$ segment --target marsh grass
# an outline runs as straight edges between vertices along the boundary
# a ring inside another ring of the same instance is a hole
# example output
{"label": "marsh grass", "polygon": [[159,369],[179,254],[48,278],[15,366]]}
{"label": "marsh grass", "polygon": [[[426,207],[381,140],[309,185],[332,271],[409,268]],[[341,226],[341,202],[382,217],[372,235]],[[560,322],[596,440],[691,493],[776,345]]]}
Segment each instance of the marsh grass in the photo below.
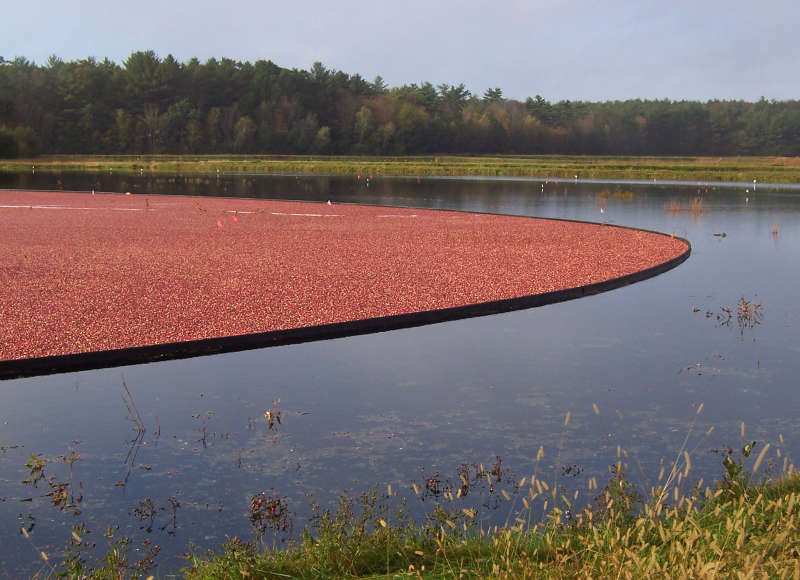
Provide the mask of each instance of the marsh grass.
{"label": "marsh grass", "polygon": [[695,218],[696,218],[704,214],[708,210],[708,205],[703,198],[698,196],[692,199],[689,210],[690,214]]}
{"label": "marsh grass", "polygon": [[220,553],[194,558],[185,573],[188,578],[383,577],[436,577],[557,578],[590,577],[653,578],[767,577],[794,578],[800,571],[800,479],[795,472],[769,483],[751,484],[740,478],[726,481],[715,490],[687,495],[670,504],[645,502],[626,479],[623,469],[614,469],[608,484],[597,497],[597,503],[569,519],[562,508],[553,507],[545,521],[530,526],[520,518],[512,525],[485,530],[474,524],[470,514],[439,513],[421,526],[402,521],[390,523],[371,506],[357,513],[349,500],[316,524],[299,543],[287,549],[260,551],[256,544],[233,538],[226,543]]}
{"label": "marsh grass", "polygon": [[664,213],[668,213],[674,216],[683,212],[688,212],[694,221],[710,210],[709,203],[700,196],[695,196],[686,207],[677,199],[672,199],[668,202],[664,202]]}
{"label": "marsh grass", "polygon": [[[438,578],[573,578],[756,577],[797,578],[800,574],[800,477],[778,446],[746,441],[739,452],[728,447],[721,450],[723,475],[714,485],[703,487],[703,480],[690,482],[691,456],[714,430],[696,433],[700,404],[673,462],[663,463],[655,485],[646,493],[636,488],[628,476],[628,454],[618,446],[618,460],[610,466],[608,483],[599,490],[596,477],[588,477],[587,488],[593,499],[580,508],[579,491],[568,494],[555,475],[550,486],[539,472],[544,450],[539,450],[534,473],[514,484],[519,493],[497,492],[507,504],[509,517],[504,525],[485,526],[475,508],[459,508],[458,499],[440,502],[420,524],[409,518],[405,500],[392,507],[392,492],[379,496],[376,488],[356,501],[343,497],[334,511],[318,511],[300,540],[280,549],[232,538],[218,552],[192,556],[184,575],[189,578],[380,578],[387,577]],[[758,475],[762,466],[768,466],[769,475]],[[423,492],[415,483],[411,488],[416,496]],[[745,428],[741,424],[741,437],[744,442]]]}
{"label": "marsh grass", "polygon": [[351,156],[195,156],[156,155],[152,156],[56,156],[25,160],[5,161],[0,165],[0,172],[31,172],[35,162],[35,171],[115,173],[129,175],[160,174],[213,174],[236,173],[356,175],[368,176],[510,176],[548,178],[584,178],[750,182],[756,177],[759,182],[800,183],[800,164],[796,158],[765,157],[664,157],[567,156],[555,155],[531,156],[500,156],[484,157],[462,156],[357,157]]}

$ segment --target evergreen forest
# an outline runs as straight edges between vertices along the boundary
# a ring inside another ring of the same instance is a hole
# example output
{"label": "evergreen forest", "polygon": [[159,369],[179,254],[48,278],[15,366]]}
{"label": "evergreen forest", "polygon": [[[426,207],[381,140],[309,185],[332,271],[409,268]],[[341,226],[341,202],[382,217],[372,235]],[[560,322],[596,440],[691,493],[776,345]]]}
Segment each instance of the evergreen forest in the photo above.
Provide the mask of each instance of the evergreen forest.
{"label": "evergreen forest", "polygon": [[225,58],[180,62],[170,55],[160,58],[154,51],[133,52],[122,64],[91,58],[66,62],[54,56],[41,66],[20,57],[0,61],[0,157],[28,157],[40,154],[323,154],[348,155],[491,154],[687,155],[700,156],[761,155],[800,156],[800,101],[709,101],[635,100],[596,102],[568,101],[550,102],[538,94],[523,101],[505,98],[501,87],[489,88],[481,95],[472,94],[464,85],[433,84],[426,82],[389,88],[380,76],[371,81],[315,63],[309,70],[285,69],[268,60],[241,62]]}

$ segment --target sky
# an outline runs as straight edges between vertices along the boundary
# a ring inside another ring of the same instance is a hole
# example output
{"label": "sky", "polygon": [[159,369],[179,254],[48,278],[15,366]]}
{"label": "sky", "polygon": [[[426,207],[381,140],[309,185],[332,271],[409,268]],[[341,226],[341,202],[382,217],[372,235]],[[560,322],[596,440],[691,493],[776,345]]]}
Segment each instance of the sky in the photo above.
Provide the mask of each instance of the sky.
{"label": "sky", "polygon": [[144,0],[120,2],[113,0],[30,0],[7,3],[1,10],[0,56],[8,60],[20,56],[44,65],[52,54],[66,61],[90,57],[107,58],[121,65],[132,52],[152,49],[161,57],[171,54],[180,61],[226,57],[242,61],[268,60],[287,68],[309,69],[314,62],[371,80],[380,75],[389,86],[426,82],[465,85],[473,94],[482,95],[487,88],[500,87],[505,97],[523,100],[538,94],[550,101],[569,100],[607,101],[633,98],[682,100],[741,99],[800,99],[800,48],[796,35],[800,25],[800,0],[692,0],[584,0],[403,0],[399,1],[301,0],[275,2],[271,0]]}

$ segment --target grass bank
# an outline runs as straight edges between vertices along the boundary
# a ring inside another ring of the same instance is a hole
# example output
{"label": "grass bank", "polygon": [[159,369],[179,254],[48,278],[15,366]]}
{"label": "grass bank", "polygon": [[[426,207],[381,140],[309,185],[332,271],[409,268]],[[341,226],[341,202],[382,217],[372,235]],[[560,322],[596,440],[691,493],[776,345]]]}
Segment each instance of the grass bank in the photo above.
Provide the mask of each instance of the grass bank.
{"label": "grass bank", "polygon": [[[231,539],[216,553],[192,557],[191,566],[184,571],[187,578],[388,578],[392,577],[439,578],[485,577],[500,578],[562,578],[585,577],[649,578],[682,577],[686,578],[737,577],[797,578],[800,574],[800,476],[784,458],[782,476],[754,480],[761,464],[775,466],[781,453],[773,448],[774,458],[767,460],[770,444],[762,444],[756,457],[756,443],[746,444],[738,454],[731,449],[723,454],[724,477],[713,486],[701,490],[702,480],[685,493],[679,493],[680,483],[685,483],[692,465],[687,451],[680,454],[670,469],[663,469],[658,483],[645,497],[625,477],[624,453],[610,469],[611,476],[604,489],[595,490],[596,498],[583,509],[573,508],[569,497],[535,476],[520,480],[519,511],[504,527],[484,528],[476,519],[475,510],[437,508],[421,526],[404,517],[402,504],[391,517],[374,491],[364,496],[358,506],[344,498],[336,511],[320,513],[301,540],[287,549],[264,549],[256,544]],[[545,518],[534,517],[534,505],[540,501]]]}
{"label": "grass bank", "polygon": [[231,173],[358,175],[387,176],[485,176],[536,177],[624,179],[706,181],[725,181],[789,183],[800,183],[800,158],[772,157],[627,157],[605,156],[451,156],[403,157],[239,156],[152,155],[148,156],[57,156],[32,159],[0,161],[0,171],[9,172],[47,171],[54,172],[115,172],[123,174],[202,174]]}
{"label": "grass bank", "polygon": [[[326,510],[312,504],[312,516],[300,537],[287,545],[276,546],[273,533],[284,530],[292,517],[285,501],[262,492],[250,498],[249,516],[255,535],[251,542],[233,538],[206,554],[191,553],[181,576],[190,580],[306,578],[673,578],[800,578],[800,476],[777,444],[750,442],[735,450],[727,446],[715,451],[722,459],[722,478],[714,484],[703,488],[703,480],[691,480],[690,430],[674,461],[661,463],[661,472],[648,492],[636,488],[626,476],[628,453],[619,446],[605,486],[599,486],[595,477],[587,477],[589,501],[579,500],[579,490],[569,491],[555,479],[538,474],[543,451],[540,447],[533,475],[510,483],[500,464],[474,472],[460,472],[460,480],[451,485],[434,478],[412,486],[407,497],[387,487],[385,492],[376,486],[356,499],[344,495],[335,509]],[[104,578],[160,577],[155,561],[159,548],[147,538],[138,548],[126,537],[116,537],[112,526],[104,535],[106,547],[100,560],[91,565],[92,535],[83,525],[73,525],[71,537],[58,564],[56,555],[33,543],[32,526],[20,530],[45,562],[37,577]],[[485,481],[490,495],[508,515],[504,525],[490,525],[478,507],[465,507],[464,496],[479,493],[476,485]],[[57,494],[46,494],[60,510],[71,500],[65,484],[44,476],[44,460],[32,455],[29,464],[32,476],[57,487]],[[410,501],[427,496],[429,508],[421,521],[409,515]]]}

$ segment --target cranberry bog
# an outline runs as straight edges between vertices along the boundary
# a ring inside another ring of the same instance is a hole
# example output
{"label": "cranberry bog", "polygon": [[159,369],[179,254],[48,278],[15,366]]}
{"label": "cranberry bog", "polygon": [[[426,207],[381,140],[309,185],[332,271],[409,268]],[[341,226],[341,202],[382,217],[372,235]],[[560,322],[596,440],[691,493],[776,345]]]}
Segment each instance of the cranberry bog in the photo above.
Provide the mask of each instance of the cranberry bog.
{"label": "cranberry bog", "polygon": [[601,224],[462,212],[261,200],[3,190],[0,194],[0,219],[5,233],[0,240],[0,306],[4,322],[0,335],[0,375],[5,377],[83,369],[243,349],[379,331],[535,306],[596,293],[658,274],[688,258],[689,242],[671,235]]}
{"label": "cranberry bog", "polygon": [[[101,534],[114,525],[134,556],[161,547],[154,575],[168,575],[186,565],[184,552],[216,549],[233,536],[278,545],[299,537],[315,515],[309,497],[324,510],[335,510],[343,493],[357,501],[372,490],[391,507],[405,502],[410,517],[419,522],[437,510],[470,511],[487,527],[515,521],[533,475],[564,493],[576,510],[593,501],[620,460],[634,487],[646,494],[684,449],[691,455],[691,472],[675,483],[685,495],[720,478],[731,452],[755,448],[744,468],[762,458],[759,477],[797,463],[800,403],[795,391],[800,348],[795,288],[800,287],[800,199],[790,192],[702,185],[547,183],[507,180],[365,179],[306,176],[243,176],[113,179],[109,176],[40,175],[3,183],[2,208],[3,345],[60,347],[40,354],[4,350],[3,367],[42,375],[0,380],[0,519],[6,548],[0,551],[0,577],[34,577],[48,555],[54,567],[75,533],[97,545],[85,560],[99,562],[110,544]],[[133,192],[131,196],[25,192],[62,186],[68,190]],[[663,275],[626,285],[680,262],[688,248],[679,238],[691,240],[691,258]],[[130,366],[70,372],[65,363]],[[542,515],[546,493],[535,498],[533,521]],[[657,256],[662,243],[677,244],[676,253]],[[266,202],[275,196],[315,203]],[[618,286],[585,299],[565,300]]]}

